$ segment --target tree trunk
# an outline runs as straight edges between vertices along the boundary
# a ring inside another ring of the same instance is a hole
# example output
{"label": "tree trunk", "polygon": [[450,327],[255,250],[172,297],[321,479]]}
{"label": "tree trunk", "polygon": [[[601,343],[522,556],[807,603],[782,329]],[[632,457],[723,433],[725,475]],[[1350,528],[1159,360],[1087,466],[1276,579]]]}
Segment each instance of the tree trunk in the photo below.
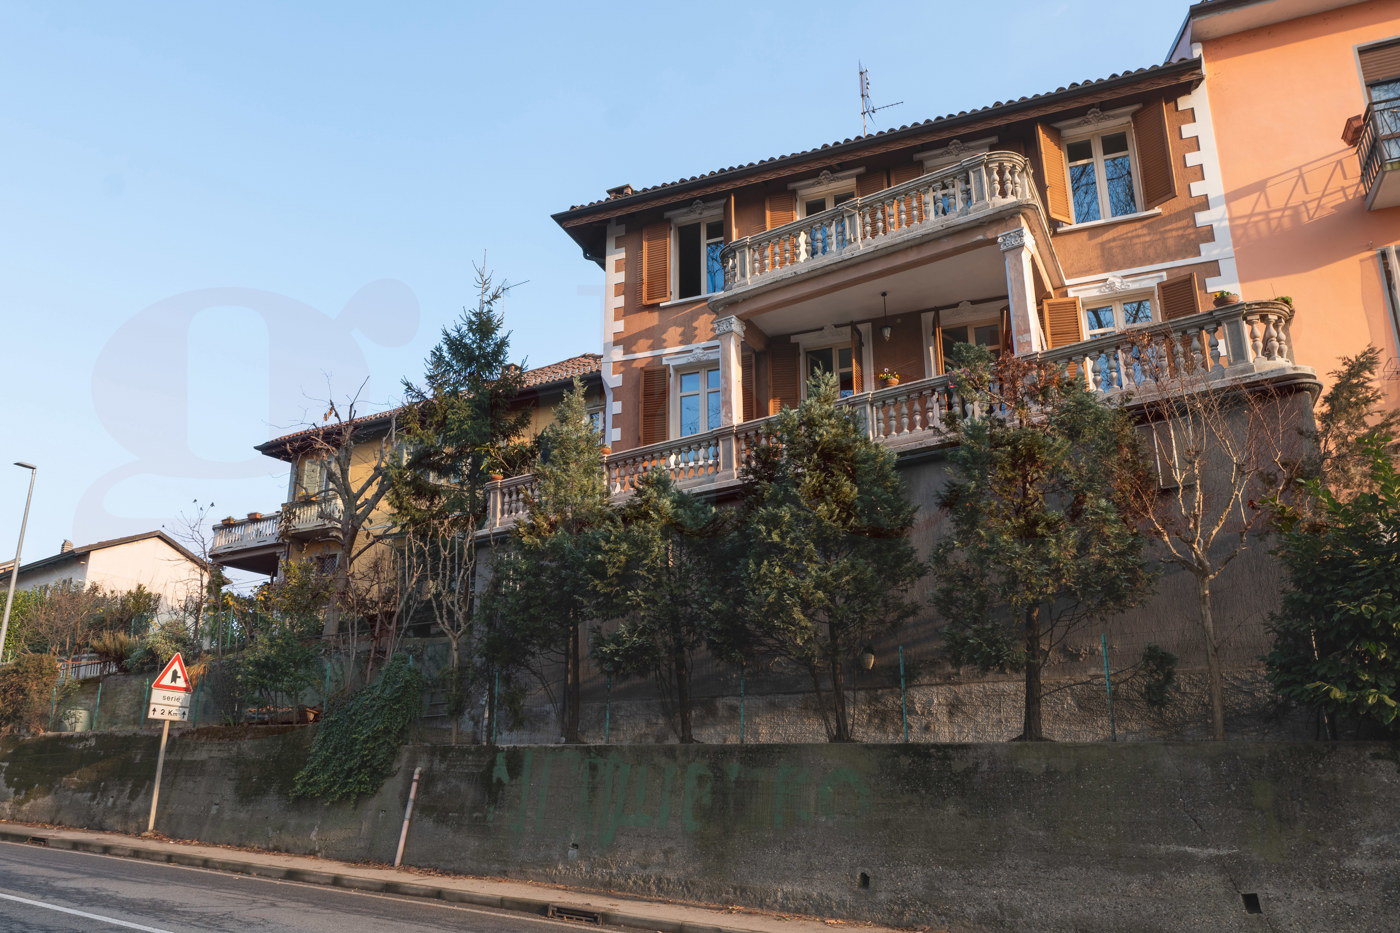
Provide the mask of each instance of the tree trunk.
{"label": "tree trunk", "polygon": [[1209,579],[1202,575],[1197,575],[1199,612],[1200,619],[1205,641],[1212,715],[1213,740],[1221,741],[1225,740],[1225,711],[1223,677],[1219,658],[1211,604],[1210,585]]}
{"label": "tree trunk", "polygon": [[451,654],[451,678],[449,684],[448,707],[451,718],[451,726],[450,743],[455,746],[459,740],[459,722],[462,712],[458,694],[460,689],[460,651],[457,638],[449,636],[449,643]]}
{"label": "tree trunk", "polygon": [[580,680],[581,673],[580,626],[575,621],[570,627],[569,642],[566,663],[566,682],[564,702],[565,709],[564,720],[564,739],[566,743],[577,744],[581,742],[580,733],[580,703],[581,699]]}
{"label": "tree trunk", "polygon": [[1026,654],[1024,713],[1022,739],[1029,741],[1044,740],[1042,716],[1042,658],[1039,623],[1039,604],[1026,609],[1024,620],[1024,631]]}
{"label": "tree trunk", "polygon": [[844,670],[843,659],[839,651],[833,645],[830,655],[830,665],[832,688],[833,715],[835,726],[834,742],[848,742],[852,740],[844,687]]}
{"label": "tree trunk", "polygon": [[675,679],[677,695],[678,716],[680,725],[680,743],[685,744],[694,743],[692,724],[691,691],[689,668],[683,653],[678,653],[673,658],[673,675]]}

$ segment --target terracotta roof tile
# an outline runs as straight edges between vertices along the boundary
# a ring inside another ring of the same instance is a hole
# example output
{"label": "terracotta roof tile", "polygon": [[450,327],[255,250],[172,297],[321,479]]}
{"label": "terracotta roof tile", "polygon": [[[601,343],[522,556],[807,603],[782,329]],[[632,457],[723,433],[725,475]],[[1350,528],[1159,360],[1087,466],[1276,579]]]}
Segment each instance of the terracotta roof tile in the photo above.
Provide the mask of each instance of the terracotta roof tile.
{"label": "terracotta roof tile", "polygon": [[817,147],[715,170],[707,173],[634,190],[625,195],[607,198],[571,207],[568,211],[555,215],[556,219],[568,213],[645,195],[685,184],[809,156],[831,148],[878,140],[888,136],[920,129],[936,128],[941,123],[976,115],[985,115],[1007,107],[1028,103],[1068,92],[1127,78],[1147,75],[1179,65],[1186,60],[1175,61],[1112,74],[1107,77],[1076,82],[1054,90],[1005,101],[997,101],[991,105],[934,118],[852,138],[825,143]]}
{"label": "terracotta roof tile", "polygon": [[[601,354],[586,353],[551,364],[526,370],[523,375],[522,388],[533,389],[591,374],[601,372]],[[314,426],[277,437],[258,445],[254,449],[269,455],[272,450],[283,447],[301,438],[311,436],[326,426]],[[404,405],[392,409],[351,419],[347,424],[358,426],[383,421],[404,410]]]}

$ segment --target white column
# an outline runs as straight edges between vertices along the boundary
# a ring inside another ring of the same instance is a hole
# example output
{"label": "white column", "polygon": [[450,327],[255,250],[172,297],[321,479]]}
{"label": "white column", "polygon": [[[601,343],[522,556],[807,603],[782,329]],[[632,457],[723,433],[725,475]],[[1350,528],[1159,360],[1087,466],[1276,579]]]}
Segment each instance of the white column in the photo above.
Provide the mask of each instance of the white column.
{"label": "white column", "polygon": [[715,320],[714,330],[719,340],[719,363],[721,398],[721,426],[731,426],[743,422],[741,342],[745,327],[742,321],[732,315]]}
{"label": "white column", "polygon": [[1030,231],[1022,228],[998,236],[998,244],[1004,255],[1006,271],[1014,354],[1020,355],[1045,349],[1045,341],[1040,329],[1036,309],[1033,273],[1035,241]]}

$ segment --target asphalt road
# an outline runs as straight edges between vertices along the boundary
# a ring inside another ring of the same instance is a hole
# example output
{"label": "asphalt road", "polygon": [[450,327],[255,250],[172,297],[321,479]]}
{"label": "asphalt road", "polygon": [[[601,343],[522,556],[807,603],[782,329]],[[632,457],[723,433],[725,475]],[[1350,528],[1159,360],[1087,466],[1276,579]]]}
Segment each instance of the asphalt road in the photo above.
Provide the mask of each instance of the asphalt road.
{"label": "asphalt road", "polygon": [[237,931],[241,933],[375,933],[382,931],[471,931],[479,933],[540,933],[577,930],[579,925],[472,907],[229,874],[206,870],[11,843],[0,843],[0,933],[100,933],[133,930],[149,933],[184,933],[190,931]]}

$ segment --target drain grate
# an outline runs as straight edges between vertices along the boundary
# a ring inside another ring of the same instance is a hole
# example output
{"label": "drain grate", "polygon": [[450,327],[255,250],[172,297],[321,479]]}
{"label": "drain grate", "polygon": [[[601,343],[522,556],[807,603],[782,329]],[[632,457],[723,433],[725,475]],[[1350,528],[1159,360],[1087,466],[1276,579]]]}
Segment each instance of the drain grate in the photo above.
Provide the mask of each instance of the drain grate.
{"label": "drain grate", "polygon": [[26,839],[27,844],[45,847],[48,845],[48,841],[45,837],[31,836]]}
{"label": "drain grate", "polygon": [[598,912],[567,905],[550,904],[546,915],[551,918],[601,925],[601,917]]}

